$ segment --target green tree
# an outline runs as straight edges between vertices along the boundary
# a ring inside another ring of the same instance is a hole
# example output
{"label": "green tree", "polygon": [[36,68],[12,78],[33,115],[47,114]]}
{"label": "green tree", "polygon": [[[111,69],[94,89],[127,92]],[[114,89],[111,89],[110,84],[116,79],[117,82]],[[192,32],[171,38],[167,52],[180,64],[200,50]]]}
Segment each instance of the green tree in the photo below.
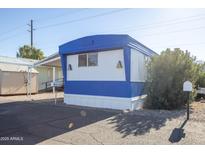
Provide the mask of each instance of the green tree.
{"label": "green tree", "polygon": [[24,45],[24,46],[19,48],[19,50],[16,55],[17,57],[26,58],[41,60],[41,59],[45,58],[44,55],[43,51],[41,51],[41,50],[34,47],[28,46],[30,45]]}
{"label": "green tree", "polygon": [[[176,109],[181,107],[185,105],[186,101],[186,96],[184,95],[183,88],[183,82],[187,80],[191,81],[193,85],[194,89],[200,71],[200,67],[199,66],[196,62],[196,58],[189,55],[191,54],[187,51],[183,51],[178,48],[177,48],[173,50],[167,49],[160,54],[160,55],[152,57],[147,66],[148,70],[148,78],[146,86],[146,90],[148,95],[146,101],[145,106],[149,108],[162,109]],[[192,100],[194,96],[194,92],[191,97]]]}

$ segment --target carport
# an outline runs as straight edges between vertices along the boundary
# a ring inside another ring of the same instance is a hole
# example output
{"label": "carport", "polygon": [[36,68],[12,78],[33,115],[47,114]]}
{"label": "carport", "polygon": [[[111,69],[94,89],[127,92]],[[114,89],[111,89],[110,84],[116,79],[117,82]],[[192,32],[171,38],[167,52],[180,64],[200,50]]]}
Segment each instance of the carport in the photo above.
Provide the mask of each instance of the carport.
{"label": "carport", "polygon": [[[50,82],[50,81],[45,84],[49,86],[47,87],[52,87],[53,91],[53,95],[54,94],[56,98],[56,87],[59,86],[63,86],[63,79],[56,79],[56,68],[60,68],[61,70],[61,64],[60,57],[58,53],[54,53],[56,54],[53,54],[44,59],[42,59],[42,60],[35,63],[34,64],[33,66],[28,69],[34,68],[40,66],[44,66],[51,67],[53,71],[51,72],[53,72],[52,77],[52,82]],[[29,70],[28,72],[28,76],[30,76],[30,72]],[[29,89],[31,88],[29,85]],[[30,93],[29,93],[30,95],[32,94]]]}

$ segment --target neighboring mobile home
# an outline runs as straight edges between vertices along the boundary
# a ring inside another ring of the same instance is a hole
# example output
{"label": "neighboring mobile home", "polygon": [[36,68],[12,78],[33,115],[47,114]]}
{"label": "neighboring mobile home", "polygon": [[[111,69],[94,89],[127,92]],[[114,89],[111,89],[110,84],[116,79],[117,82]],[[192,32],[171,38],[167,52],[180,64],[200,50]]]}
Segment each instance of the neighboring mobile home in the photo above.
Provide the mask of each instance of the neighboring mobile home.
{"label": "neighboring mobile home", "polygon": [[59,51],[61,58],[64,80],[64,102],[68,104],[95,107],[117,109],[136,109],[141,107],[145,96],[144,91],[144,85],[146,78],[146,71],[145,62],[152,56],[156,54],[156,53],[134,39],[127,35],[95,35],[81,38],[74,40],[59,46]]}
{"label": "neighboring mobile home", "polygon": [[[0,95],[8,95],[23,94],[27,94],[28,89],[27,85],[28,81],[27,79],[28,75],[28,66],[29,66],[34,62],[32,61],[25,61],[20,58],[16,58],[6,57],[1,56],[0,59]],[[32,69],[30,70],[31,74],[31,87],[30,92],[33,93],[37,93],[38,91],[38,81],[37,79],[38,73],[39,72],[34,69]]]}
{"label": "neighboring mobile home", "polygon": [[[42,60],[36,60],[24,58],[16,58],[12,57],[0,56],[0,95],[7,95],[22,94],[26,94],[28,90],[27,84],[28,72],[28,66],[32,66],[31,72],[32,76],[31,85],[31,93],[36,93],[40,90],[41,91],[42,90],[51,89],[50,84],[53,80],[53,68],[51,67],[55,66],[56,67],[55,72],[55,79],[58,80],[62,80],[62,72],[61,67],[60,58],[58,53],[55,54],[50,56]],[[50,63],[50,59],[55,60],[54,62]],[[35,64],[40,64],[42,65],[35,66]]]}

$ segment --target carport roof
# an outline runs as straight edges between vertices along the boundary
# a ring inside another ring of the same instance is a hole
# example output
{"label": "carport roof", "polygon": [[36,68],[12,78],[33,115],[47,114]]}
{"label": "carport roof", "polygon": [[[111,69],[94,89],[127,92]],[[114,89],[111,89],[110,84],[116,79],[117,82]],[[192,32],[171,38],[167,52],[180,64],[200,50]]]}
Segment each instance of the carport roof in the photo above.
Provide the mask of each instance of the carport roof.
{"label": "carport roof", "polygon": [[[34,62],[38,60],[27,59],[25,58],[18,58],[12,57],[0,56],[0,69],[1,71],[14,72],[28,72],[28,67],[33,65]],[[38,73],[38,71],[32,68],[31,71],[33,73]]]}
{"label": "carport roof", "polygon": [[51,55],[35,63],[34,62],[34,67],[43,66],[49,66],[54,67],[52,66],[57,67],[61,67],[60,57],[58,53],[55,53]]}
{"label": "carport roof", "polygon": [[[4,64],[0,63],[0,71],[7,72],[28,72],[28,66],[19,65],[13,64]],[[38,73],[38,71],[33,68],[31,68],[30,71],[32,73]]]}
{"label": "carport roof", "polygon": [[11,64],[23,65],[27,66],[35,64],[33,63],[39,61],[37,60],[30,59],[24,58],[20,58],[10,57],[4,56],[0,56],[0,63]]}

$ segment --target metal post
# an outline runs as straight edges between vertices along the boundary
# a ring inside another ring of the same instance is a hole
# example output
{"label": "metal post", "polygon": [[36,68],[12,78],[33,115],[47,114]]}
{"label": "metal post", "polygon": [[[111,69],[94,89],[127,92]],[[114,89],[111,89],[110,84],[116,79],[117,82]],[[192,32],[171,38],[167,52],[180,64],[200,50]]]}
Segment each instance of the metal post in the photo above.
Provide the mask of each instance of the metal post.
{"label": "metal post", "polygon": [[29,68],[28,66],[27,77],[27,98],[29,94]]}
{"label": "metal post", "polygon": [[55,103],[56,105],[56,95],[55,92],[56,94],[55,87],[55,83],[54,85],[55,81],[55,67],[53,67],[53,91]]}
{"label": "metal post", "polygon": [[30,100],[31,99],[32,87],[32,80],[31,76],[32,78],[31,70],[32,68],[30,66],[29,71],[29,90],[30,94],[29,92],[30,96]]}
{"label": "metal post", "polygon": [[28,66],[27,80],[27,98],[28,96],[30,100],[31,98],[31,74],[30,70],[31,72],[31,68],[32,67]]}
{"label": "metal post", "polygon": [[187,103],[187,120],[189,120],[189,104],[190,92],[187,92],[188,97],[186,98],[188,98]]}
{"label": "metal post", "polygon": [[183,92],[184,90],[186,97],[187,95],[187,120],[189,120],[189,107],[190,99],[189,101],[190,97],[190,93],[192,92],[192,83],[189,81],[185,81],[183,84]]}

